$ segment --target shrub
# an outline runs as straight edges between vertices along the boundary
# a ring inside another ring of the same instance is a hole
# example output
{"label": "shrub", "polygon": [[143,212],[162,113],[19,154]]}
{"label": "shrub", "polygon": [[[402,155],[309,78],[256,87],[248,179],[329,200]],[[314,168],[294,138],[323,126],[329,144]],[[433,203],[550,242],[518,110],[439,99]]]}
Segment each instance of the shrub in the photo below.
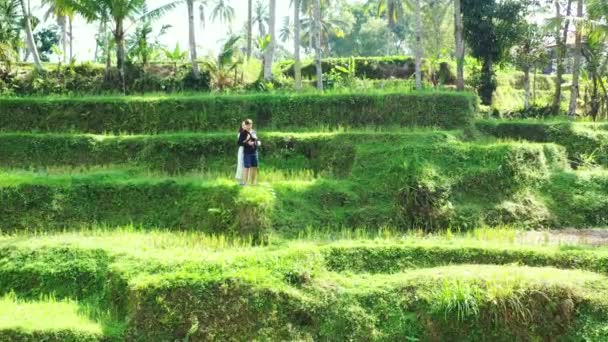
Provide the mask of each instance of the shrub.
{"label": "shrub", "polygon": [[[32,71],[24,77],[13,77],[4,81],[0,80],[0,84],[5,83],[5,88],[13,95],[57,95],[123,93],[122,85],[116,69],[111,69],[107,76],[104,66],[88,63],[51,67],[45,72]],[[210,74],[206,71],[202,71],[200,79],[194,80],[187,67],[183,67],[176,73],[167,72],[168,66],[156,66],[145,69],[137,65],[128,65],[125,81],[125,89],[127,93],[159,92],[198,91],[210,91]],[[0,93],[2,93],[2,86],[0,86]]]}
{"label": "shrub", "polygon": [[556,116],[550,105],[542,106],[534,105],[527,109],[523,108],[519,110],[512,111],[500,114],[502,118],[511,119],[544,119]]}
{"label": "shrub", "polygon": [[449,184],[443,179],[437,175],[437,172],[427,165],[420,165],[414,160],[408,167],[405,173],[407,178],[398,193],[397,200],[398,211],[400,217],[408,228],[421,228],[428,231],[438,227],[446,227],[449,220],[451,205],[449,201],[450,193]]}
{"label": "shrub", "polygon": [[[337,67],[348,68],[351,63],[355,62],[356,77],[360,78],[377,79],[400,78],[408,78],[414,74],[415,65],[413,57],[401,56],[394,56],[392,57],[362,57],[340,58],[326,58],[322,60],[322,66],[324,73],[329,73]],[[316,78],[316,67],[314,61],[309,60],[302,63],[302,78]],[[280,69],[286,76],[294,77],[294,61],[285,61],[278,64]]]}
{"label": "shrub", "polygon": [[[328,75],[334,72],[341,72],[345,69],[350,69],[356,71],[350,76],[362,79],[378,80],[393,79],[407,79],[413,76],[415,72],[415,62],[412,57],[404,56],[388,56],[384,57],[362,57],[326,58],[322,60],[322,65],[323,73]],[[440,84],[454,84],[455,80],[455,75],[446,62],[441,62],[438,70],[429,78]],[[313,60],[302,61],[302,78],[316,78],[316,66]],[[294,78],[294,61],[289,60],[278,63],[278,68],[283,75]],[[428,78],[429,70],[429,63],[423,59],[422,68],[423,75]]]}
{"label": "shrub", "polygon": [[95,334],[66,329],[51,331],[25,331],[21,329],[4,329],[0,331],[0,340],[4,341],[19,342],[35,342],[39,341],[52,342],[108,342],[112,340],[104,336]]}
{"label": "shrub", "polygon": [[279,284],[275,287],[257,286],[241,279],[228,277],[224,278],[209,279],[191,274],[150,278],[152,280],[140,281],[132,292],[130,307],[134,309],[129,318],[130,322],[127,332],[127,339],[144,340],[229,340],[238,337],[239,340],[291,340],[301,338],[301,329],[298,325],[310,320],[308,312],[303,311],[304,304],[300,298],[281,289]]}
{"label": "shrub", "polygon": [[37,99],[32,98],[12,99],[0,99],[0,130],[11,131],[76,131],[92,133],[115,132],[150,133],[174,131],[195,131],[224,129],[235,130],[245,117],[252,118],[261,128],[298,128],[326,126],[332,127],[347,126],[434,126],[450,128],[462,127],[471,124],[475,109],[475,96],[470,94],[443,92],[431,93],[391,94],[297,95],[253,95],[202,97],[142,98],[79,98]]}
{"label": "shrub", "polygon": [[556,219],[556,226],[561,227],[600,227],[608,225],[608,198],[606,195],[608,192],[608,176],[603,172],[583,172],[579,173],[571,172],[556,173],[543,187],[542,191],[548,207],[554,215]]}

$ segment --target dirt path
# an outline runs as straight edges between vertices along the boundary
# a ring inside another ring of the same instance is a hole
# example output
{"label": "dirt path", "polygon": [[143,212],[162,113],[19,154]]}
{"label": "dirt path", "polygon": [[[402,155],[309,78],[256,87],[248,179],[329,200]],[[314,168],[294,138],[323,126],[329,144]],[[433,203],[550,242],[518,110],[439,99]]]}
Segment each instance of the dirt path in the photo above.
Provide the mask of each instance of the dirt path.
{"label": "dirt path", "polygon": [[531,231],[522,233],[517,237],[518,241],[528,244],[550,244],[579,245],[586,245],[601,246],[608,245],[608,228],[604,229],[571,229],[544,231]]}

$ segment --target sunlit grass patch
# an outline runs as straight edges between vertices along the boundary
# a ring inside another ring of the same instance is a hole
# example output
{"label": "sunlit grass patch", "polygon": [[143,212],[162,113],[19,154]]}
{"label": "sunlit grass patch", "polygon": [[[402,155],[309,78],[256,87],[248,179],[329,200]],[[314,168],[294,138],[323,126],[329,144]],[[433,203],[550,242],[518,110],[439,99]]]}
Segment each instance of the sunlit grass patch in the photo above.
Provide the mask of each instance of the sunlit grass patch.
{"label": "sunlit grass patch", "polygon": [[27,301],[18,299],[15,295],[10,294],[0,298],[0,332],[7,329],[24,330],[29,332],[42,331],[50,331],[73,330],[80,332],[84,332],[95,335],[102,335],[102,327],[97,323],[91,320],[86,313],[86,308],[81,307],[77,302],[69,300],[58,300],[51,297],[42,298],[38,301]]}

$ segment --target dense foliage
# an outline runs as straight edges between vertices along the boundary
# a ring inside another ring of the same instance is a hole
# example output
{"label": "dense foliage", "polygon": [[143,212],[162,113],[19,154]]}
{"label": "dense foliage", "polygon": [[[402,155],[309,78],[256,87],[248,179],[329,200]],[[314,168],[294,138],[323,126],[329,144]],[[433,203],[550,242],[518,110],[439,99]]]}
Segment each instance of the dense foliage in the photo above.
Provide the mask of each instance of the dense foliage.
{"label": "dense foliage", "polygon": [[[48,95],[52,94],[71,95],[85,94],[90,95],[109,93],[116,93],[116,84],[121,81],[116,73],[107,74],[102,66],[86,63],[81,64],[71,64],[64,66],[58,65],[53,69],[42,72],[34,71],[24,77],[18,77],[11,72],[0,75],[0,93],[7,95]],[[211,89],[211,76],[209,72],[202,72],[197,80],[186,67],[175,68],[171,65],[159,65],[146,68],[136,65],[130,65],[126,67],[125,88],[128,93],[165,92],[169,93],[198,91],[207,92]]]}
{"label": "dense foliage", "polygon": [[507,57],[509,50],[520,38],[523,33],[525,17],[524,4],[520,1],[498,1],[494,0],[481,2],[473,0],[462,0],[462,7],[464,30],[464,36],[471,49],[472,55],[483,62],[481,81],[478,91],[484,105],[492,105],[492,96],[497,87],[495,77],[494,65],[499,63]]}

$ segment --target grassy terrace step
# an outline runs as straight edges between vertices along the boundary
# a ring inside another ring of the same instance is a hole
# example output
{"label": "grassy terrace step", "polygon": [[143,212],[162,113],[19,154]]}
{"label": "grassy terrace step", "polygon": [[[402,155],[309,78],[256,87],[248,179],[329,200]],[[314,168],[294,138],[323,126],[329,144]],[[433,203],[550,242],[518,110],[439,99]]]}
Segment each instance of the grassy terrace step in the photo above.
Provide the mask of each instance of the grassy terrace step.
{"label": "grassy terrace step", "polygon": [[434,126],[446,128],[464,127],[471,124],[475,112],[476,100],[475,95],[452,92],[421,92],[408,94],[390,93],[303,95],[271,94],[224,96],[117,97],[49,98],[0,98],[0,131],[48,131],[57,132],[74,131],[90,133],[117,132],[148,133],[179,131],[203,131],[238,128],[244,117],[251,117],[262,128],[287,128],[357,126]]}
{"label": "grassy terrace step", "polygon": [[562,218],[563,225],[576,227],[593,226],[603,226],[608,225],[608,199],[606,196],[608,193],[608,171],[602,170],[594,170],[596,171],[573,172],[568,172],[558,173],[552,176],[551,180],[544,185],[542,191],[542,195],[548,208],[557,215]]}
{"label": "grassy terrace step", "polygon": [[[122,164],[173,174],[184,173],[198,170],[211,171],[232,171],[235,165],[236,145],[236,133],[181,133],[177,134],[122,136],[104,135],[9,133],[0,134],[0,150],[4,151],[0,157],[0,168],[28,168],[41,169],[51,167],[86,167]],[[448,162],[463,164],[463,158],[485,159],[489,162],[502,162],[512,154],[522,154],[511,158],[524,158],[528,154],[544,153],[544,158],[557,167],[562,167],[563,153],[556,145],[537,145],[481,143],[465,143],[458,140],[459,131],[414,130],[403,132],[378,132],[368,131],[317,133],[261,133],[263,144],[260,155],[265,168],[286,171],[310,170],[317,174],[341,177],[348,176],[358,157],[373,153],[386,156],[389,152],[406,162],[416,159],[426,159],[433,163]],[[383,160],[380,165],[386,166],[387,161]],[[359,162],[367,165],[367,159]],[[530,156],[527,158],[538,158],[542,156]]]}
{"label": "grassy terrace step", "polygon": [[585,166],[596,163],[604,166],[608,166],[608,132],[605,128],[606,124],[579,123],[575,123],[567,121],[537,121],[531,120],[509,121],[503,121],[490,120],[486,121],[477,121],[476,126],[482,131],[500,138],[521,139],[537,142],[552,142],[557,143],[566,147],[570,158],[574,166]]}
{"label": "grassy terrace step", "polygon": [[[17,168],[40,168],[58,166],[89,167],[100,165],[123,164],[139,166],[152,170],[167,172],[172,174],[183,173],[198,170],[226,170],[234,168],[236,157],[236,133],[188,133],[153,135],[125,135],[119,136],[107,135],[57,134],[5,133],[0,135],[0,150],[4,151],[0,157],[0,165],[4,167]],[[350,133],[277,133],[267,132],[260,135],[263,145],[259,152],[265,168],[293,171],[307,169],[315,172],[342,175],[347,174],[354,158],[354,145],[348,142],[355,138],[363,139],[372,137],[372,132]],[[421,132],[419,133],[382,133],[389,137],[396,136],[406,141],[420,141],[426,133],[429,137],[440,136],[445,133]]]}
{"label": "grassy terrace step", "polygon": [[200,179],[188,178],[175,180],[164,177],[150,177],[122,172],[111,172],[76,175],[39,175],[32,173],[19,172],[6,174],[0,177],[0,227],[7,231],[21,230],[26,228],[49,230],[80,226],[97,223],[113,226],[131,224],[143,227],[162,227],[250,235],[260,239],[269,228],[268,215],[274,200],[272,189],[265,187],[255,187],[240,188],[235,182],[226,180],[206,181]]}
{"label": "grassy terrace step", "polygon": [[[308,226],[351,227],[397,226],[406,228],[469,227],[484,223],[497,224],[519,222],[522,216],[533,226],[554,224],[537,191],[552,175],[565,169],[565,151],[557,145],[459,141],[457,132],[420,130],[406,133],[392,132],[363,132],[320,134],[296,134],[293,145],[281,134],[268,134],[269,148],[262,151],[263,172],[260,180],[268,185],[242,193],[231,180],[234,167],[234,146],[227,152],[232,135],[163,135],[156,137],[104,137],[34,134],[0,134],[0,141],[11,141],[9,151],[0,160],[7,167],[19,163],[39,166],[42,172],[0,172],[0,195],[3,205],[0,209],[0,227],[10,230],[30,228],[49,229],[78,226],[88,223],[106,224],[112,226],[132,223],[138,226],[204,230],[208,232],[252,232],[256,235],[271,228],[296,232]],[[202,174],[196,172],[171,178],[157,172],[184,172],[201,164]],[[36,147],[48,144],[46,139],[57,140],[56,149],[65,153],[44,152]],[[43,168],[54,159],[67,163],[67,167]],[[99,171],[97,164],[124,162]],[[538,211],[548,214],[537,219],[533,217]],[[78,171],[78,165],[90,167],[87,171]],[[417,203],[415,198],[428,199],[424,204]],[[251,209],[250,215],[244,215],[245,208]],[[247,224],[246,216],[256,218]],[[220,148],[205,148],[216,143]]]}
{"label": "grassy terrace step", "polygon": [[[400,340],[415,339],[430,340],[503,341],[522,339],[576,338],[606,327],[606,312],[607,278],[593,273],[529,267],[461,265],[413,271],[399,274],[366,276],[323,273],[315,277],[291,277],[292,286],[253,277],[247,274],[222,277],[179,273],[137,278],[133,285],[136,296],[134,312],[128,328],[129,333],[150,339],[159,338],[163,340],[189,332],[193,338],[204,340],[214,336],[223,339],[238,336],[244,339],[279,339]],[[591,329],[580,328],[591,319],[596,320]],[[190,311],[205,307],[193,317]],[[172,317],[159,323],[156,317]]]}
{"label": "grassy terrace step", "polygon": [[[580,340],[584,336],[596,342],[605,338],[608,304],[607,249],[578,246],[527,245],[515,242],[510,232],[494,233],[482,231],[469,237],[457,235],[426,237],[414,235],[381,239],[328,242],[317,240],[272,243],[267,247],[247,247],[245,242],[229,242],[198,233],[84,232],[33,237],[20,235],[0,237],[0,292],[12,292],[21,300],[53,294],[59,298],[75,298],[88,304],[98,300],[98,311],[117,313],[113,321],[126,321],[124,339],[164,341],[188,338],[192,340],[225,339],[316,340],[335,339],[402,340],[409,338],[436,340],[506,341],[532,336],[541,340],[560,337],[566,340]],[[380,266],[386,258],[399,254],[411,263],[396,262],[401,268]],[[477,265],[481,263],[557,266],[561,268]],[[78,281],[88,273],[96,282]],[[560,269],[571,267],[598,271],[594,272]],[[339,256],[335,250],[348,251]]]}
{"label": "grassy terrace step", "polygon": [[0,299],[0,341],[25,342],[45,341],[52,342],[95,342],[112,340],[104,332],[102,326],[85,315],[82,308],[76,302],[67,300],[61,301],[50,299],[35,301],[25,301],[16,299],[15,296],[6,296]]}
{"label": "grassy terrace step", "polygon": [[[239,260],[250,259],[273,262],[275,267],[282,264],[281,260],[286,260],[286,264],[300,264],[311,269],[323,268],[336,272],[394,273],[410,269],[465,263],[474,264],[518,264],[532,266],[549,266],[567,269],[581,269],[608,275],[608,247],[597,247],[581,245],[555,245],[550,242],[519,240],[515,231],[500,229],[476,229],[464,235],[453,233],[427,237],[414,231],[404,235],[392,230],[387,238],[386,232],[371,233],[346,231],[340,232],[328,232],[310,231],[295,240],[285,240],[274,234],[266,247],[251,247],[251,241],[244,239],[231,239],[198,232],[138,231],[128,228],[112,230],[85,230],[77,232],[49,233],[34,235],[21,234],[0,236],[0,268],[4,272],[2,279],[9,282],[7,274],[12,273],[18,278],[24,276],[22,270],[41,272],[42,277],[69,277],[43,284],[59,284],[68,280],[77,281],[76,287],[64,286],[70,294],[79,297],[86,296],[87,292],[80,292],[78,285],[91,289],[88,293],[100,290],[105,285],[97,280],[106,278],[106,273],[113,268],[113,263],[125,261],[129,264],[135,260],[133,271],[164,271],[182,265],[187,268],[203,264],[223,264],[225,269],[247,267],[248,263],[241,265]],[[31,286],[34,282],[24,282],[23,286]],[[35,296],[46,292],[28,293]]]}

